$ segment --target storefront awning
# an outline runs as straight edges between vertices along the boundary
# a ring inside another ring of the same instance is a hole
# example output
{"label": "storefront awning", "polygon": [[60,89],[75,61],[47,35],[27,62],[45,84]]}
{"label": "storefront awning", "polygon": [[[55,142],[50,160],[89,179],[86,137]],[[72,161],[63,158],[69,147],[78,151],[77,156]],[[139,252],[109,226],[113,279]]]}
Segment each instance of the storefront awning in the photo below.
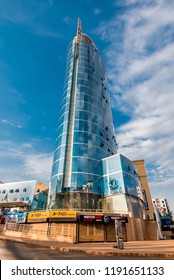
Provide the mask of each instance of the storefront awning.
{"label": "storefront awning", "polygon": [[0,204],[0,208],[7,208],[22,207],[27,207],[30,205],[28,203],[21,201],[9,202],[5,201],[1,201]]}

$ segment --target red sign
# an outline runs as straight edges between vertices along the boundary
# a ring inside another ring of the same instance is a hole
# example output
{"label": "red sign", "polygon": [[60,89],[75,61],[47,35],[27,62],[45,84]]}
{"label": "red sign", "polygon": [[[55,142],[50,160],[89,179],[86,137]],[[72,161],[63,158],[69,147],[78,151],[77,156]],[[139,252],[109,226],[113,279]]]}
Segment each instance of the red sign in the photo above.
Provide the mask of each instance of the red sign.
{"label": "red sign", "polygon": [[103,220],[103,216],[101,215],[81,215],[80,217],[80,221],[90,222],[99,221],[101,222]]}

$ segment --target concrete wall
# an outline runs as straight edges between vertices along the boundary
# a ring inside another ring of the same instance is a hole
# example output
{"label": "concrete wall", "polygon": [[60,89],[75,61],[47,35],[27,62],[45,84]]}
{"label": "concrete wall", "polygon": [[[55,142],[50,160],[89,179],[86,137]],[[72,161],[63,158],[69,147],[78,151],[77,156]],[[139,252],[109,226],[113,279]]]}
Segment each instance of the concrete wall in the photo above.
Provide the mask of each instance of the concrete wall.
{"label": "concrete wall", "polygon": [[[18,237],[33,239],[38,240],[54,240],[62,242],[76,243],[79,239],[82,242],[89,241],[87,242],[94,241],[106,241],[104,237],[106,233],[104,233],[106,227],[101,223],[83,223],[83,228],[80,228],[80,223],[76,225],[76,222],[53,222],[51,223],[43,223],[23,224],[7,223],[7,230],[3,231],[5,235],[10,235]],[[149,221],[137,218],[128,217],[128,223],[125,224],[126,230],[127,241],[157,240],[157,226],[155,221]],[[113,236],[114,234],[114,225],[113,228]]]}
{"label": "concrete wall", "polygon": [[149,221],[141,219],[128,217],[128,223],[126,224],[127,236],[127,240],[130,241],[135,241],[152,240],[157,240],[157,226],[155,221]]}
{"label": "concrete wall", "polygon": [[46,185],[38,181],[36,181],[36,184],[34,192],[35,195],[39,193],[38,192],[37,190],[41,191],[39,192],[48,191],[48,188],[50,188]]}
{"label": "concrete wall", "polygon": [[145,221],[146,230],[145,233],[145,240],[157,240],[157,226],[156,221]]}
{"label": "concrete wall", "polygon": [[144,163],[144,160],[135,160],[137,161],[133,161],[133,162],[135,165],[138,171],[138,175],[139,174],[142,187],[142,190],[145,190],[148,203],[149,208],[150,209],[146,210],[146,215],[150,215],[149,216],[150,219],[154,219],[154,214],[153,216],[154,211],[153,206],[152,199],[148,183],[147,178],[146,171]]}

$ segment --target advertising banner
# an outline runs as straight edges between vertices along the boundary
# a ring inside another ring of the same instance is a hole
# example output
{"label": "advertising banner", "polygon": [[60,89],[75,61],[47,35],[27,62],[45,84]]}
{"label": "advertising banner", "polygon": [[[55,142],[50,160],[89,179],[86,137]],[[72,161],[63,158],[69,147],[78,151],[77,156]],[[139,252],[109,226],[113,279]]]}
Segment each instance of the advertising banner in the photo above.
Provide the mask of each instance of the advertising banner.
{"label": "advertising banner", "polygon": [[102,222],[103,220],[103,216],[101,215],[80,215],[79,218],[80,222]]}
{"label": "advertising banner", "polygon": [[76,221],[76,211],[72,211],[60,210],[52,210],[51,209],[50,214],[49,216],[52,221],[68,221],[66,220],[71,221]]}
{"label": "advertising banner", "polygon": [[115,220],[117,220],[121,222],[128,222],[127,217],[121,216],[110,216],[106,215],[108,216],[98,215],[80,215],[79,218],[79,222],[105,222],[103,223],[115,222]]}
{"label": "advertising banner", "polygon": [[42,222],[46,221],[49,216],[49,211],[37,211],[35,212],[31,212],[28,214],[27,221],[30,222]]}
{"label": "advertising banner", "polygon": [[5,221],[8,222],[16,222],[19,212],[14,212],[16,211],[12,212],[8,211],[10,212],[5,212],[3,213],[3,217],[5,217]]}
{"label": "advertising banner", "polygon": [[22,212],[18,214],[17,218],[16,223],[25,223],[26,221],[27,216],[27,212]]}

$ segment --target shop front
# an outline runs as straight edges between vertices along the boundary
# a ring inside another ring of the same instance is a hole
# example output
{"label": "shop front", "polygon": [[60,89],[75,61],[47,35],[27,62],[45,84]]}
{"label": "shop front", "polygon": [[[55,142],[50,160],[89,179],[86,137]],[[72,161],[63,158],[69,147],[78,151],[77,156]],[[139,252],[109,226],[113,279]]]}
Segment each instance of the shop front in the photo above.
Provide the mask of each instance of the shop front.
{"label": "shop front", "polygon": [[119,220],[121,223],[122,230],[123,236],[123,241],[127,241],[126,226],[127,221],[127,217],[118,216],[100,215],[79,215],[78,218],[78,232],[77,236],[78,242],[115,242],[116,240],[115,225],[115,220]]}

